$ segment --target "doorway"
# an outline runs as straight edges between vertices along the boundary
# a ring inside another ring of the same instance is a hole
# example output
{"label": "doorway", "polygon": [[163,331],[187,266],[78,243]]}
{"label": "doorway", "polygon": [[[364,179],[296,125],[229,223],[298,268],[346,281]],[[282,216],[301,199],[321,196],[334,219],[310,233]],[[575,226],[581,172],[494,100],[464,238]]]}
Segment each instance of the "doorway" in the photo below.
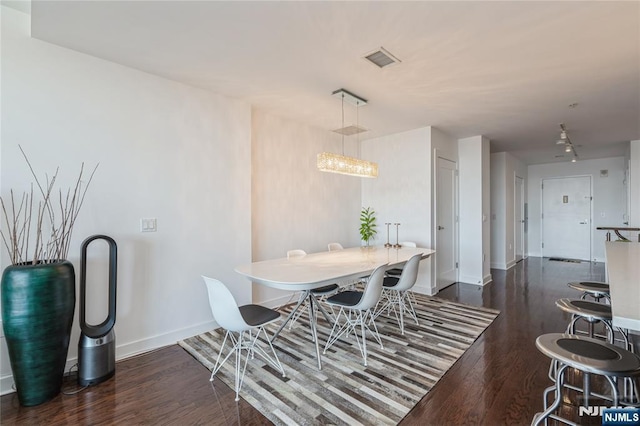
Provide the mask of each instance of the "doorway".
{"label": "doorway", "polygon": [[438,291],[457,281],[457,263],[458,241],[456,216],[457,212],[457,163],[441,157],[437,157],[436,187],[435,229],[435,234],[436,266],[436,284]]}
{"label": "doorway", "polygon": [[542,179],[542,252],[544,257],[555,257],[563,259],[591,260],[591,225],[592,221],[591,214],[591,176],[578,176],[573,177]]}

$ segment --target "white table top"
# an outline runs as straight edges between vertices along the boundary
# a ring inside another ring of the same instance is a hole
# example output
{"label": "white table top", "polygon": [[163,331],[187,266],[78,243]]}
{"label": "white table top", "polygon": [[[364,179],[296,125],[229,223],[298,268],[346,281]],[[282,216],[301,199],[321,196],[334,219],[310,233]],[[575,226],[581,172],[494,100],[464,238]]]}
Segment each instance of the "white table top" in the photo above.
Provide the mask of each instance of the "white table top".
{"label": "white table top", "polygon": [[614,326],[640,331],[640,243],[632,242],[605,242],[606,256],[606,265],[610,290]]}
{"label": "white table top", "polygon": [[368,275],[378,266],[382,264],[387,264],[391,267],[405,262],[415,255],[421,253],[424,259],[436,252],[430,249],[403,247],[398,249],[377,246],[368,248],[359,247],[308,254],[302,257],[284,258],[258,262],[239,266],[235,269],[239,274],[243,275],[260,284],[274,288],[294,291],[312,289],[324,285]]}

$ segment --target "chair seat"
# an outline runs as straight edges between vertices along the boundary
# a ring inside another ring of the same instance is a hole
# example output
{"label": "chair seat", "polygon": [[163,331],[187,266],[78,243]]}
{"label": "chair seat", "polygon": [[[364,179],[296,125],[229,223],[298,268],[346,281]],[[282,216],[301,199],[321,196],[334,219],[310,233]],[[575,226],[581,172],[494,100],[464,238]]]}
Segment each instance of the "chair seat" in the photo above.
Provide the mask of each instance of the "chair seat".
{"label": "chair seat", "polygon": [[314,295],[324,295],[328,293],[331,293],[337,290],[340,287],[336,284],[332,284],[314,289],[313,288],[310,292]]}
{"label": "chair seat", "polygon": [[358,304],[362,298],[363,292],[357,291],[344,291],[330,297],[326,301],[327,303],[340,306],[354,306]]}
{"label": "chair seat", "polygon": [[610,288],[608,284],[603,282],[587,281],[582,281],[580,282],[572,282],[568,283],[569,287],[583,292],[605,294],[609,294]]}
{"label": "chair seat", "polygon": [[536,341],[537,348],[545,355],[584,372],[608,376],[632,376],[640,374],[640,358],[626,350],[596,339],[561,333],[550,333],[538,337]]}
{"label": "chair seat", "polygon": [[243,318],[246,323],[252,326],[260,326],[275,320],[280,317],[280,313],[276,311],[260,305],[249,304],[249,305],[240,306],[239,309],[241,314]]}
{"label": "chair seat", "polygon": [[399,278],[395,277],[385,277],[383,281],[383,287],[386,288],[391,288],[397,285],[399,281]]}
{"label": "chair seat", "polygon": [[386,273],[389,276],[399,276],[401,275],[403,270],[400,268],[394,268],[387,270]]}
{"label": "chair seat", "polygon": [[566,299],[560,299],[556,301],[556,305],[565,312],[596,320],[612,320],[612,315],[611,307],[612,306],[600,303],[587,301],[580,299]]}

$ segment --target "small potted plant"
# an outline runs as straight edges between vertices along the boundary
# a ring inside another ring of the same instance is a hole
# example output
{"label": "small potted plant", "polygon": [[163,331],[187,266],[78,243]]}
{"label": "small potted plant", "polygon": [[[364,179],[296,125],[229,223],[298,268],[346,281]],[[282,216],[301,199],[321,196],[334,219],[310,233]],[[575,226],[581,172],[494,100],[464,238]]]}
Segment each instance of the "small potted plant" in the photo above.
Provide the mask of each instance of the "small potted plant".
{"label": "small potted plant", "polygon": [[362,241],[364,241],[366,247],[369,247],[371,241],[377,233],[376,226],[376,222],[375,211],[370,207],[363,207],[361,211],[360,218],[360,226],[359,230]]}

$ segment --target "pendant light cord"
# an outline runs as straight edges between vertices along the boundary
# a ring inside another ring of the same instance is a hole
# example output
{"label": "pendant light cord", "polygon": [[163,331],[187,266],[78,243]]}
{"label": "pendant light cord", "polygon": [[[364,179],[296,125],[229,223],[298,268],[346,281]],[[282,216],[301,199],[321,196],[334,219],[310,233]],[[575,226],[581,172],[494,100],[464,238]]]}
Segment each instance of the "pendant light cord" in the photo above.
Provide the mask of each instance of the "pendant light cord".
{"label": "pendant light cord", "polygon": [[342,138],[342,153],[343,157],[345,155],[344,146],[344,100],[345,96],[343,92],[342,95],[342,132],[341,130]]}
{"label": "pendant light cord", "polygon": [[361,153],[359,139],[360,128],[359,127],[359,101],[356,101],[356,124],[357,150],[357,154],[360,159]]}

